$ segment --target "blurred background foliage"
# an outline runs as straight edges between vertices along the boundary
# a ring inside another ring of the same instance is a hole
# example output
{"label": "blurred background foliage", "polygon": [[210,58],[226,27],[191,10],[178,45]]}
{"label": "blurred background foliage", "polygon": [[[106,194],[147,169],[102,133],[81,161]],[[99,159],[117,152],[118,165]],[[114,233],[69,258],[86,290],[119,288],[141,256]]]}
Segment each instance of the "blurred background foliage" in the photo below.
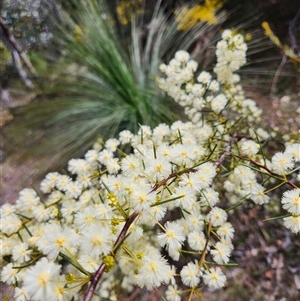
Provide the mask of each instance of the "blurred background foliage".
{"label": "blurred background foliage", "polygon": [[[187,30],[179,30],[179,23],[172,13],[172,7],[158,2],[149,6],[147,2],[133,2],[130,6],[124,1],[113,7],[110,1],[65,1],[42,7],[48,11],[47,16],[51,15],[52,19],[44,22],[51,24],[51,39],[47,41],[35,39],[37,45],[34,51],[30,51],[30,56],[40,76],[36,80],[36,97],[29,104],[11,109],[14,118],[12,122],[6,126],[5,134],[9,139],[9,147],[25,150],[32,156],[43,155],[57,156],[57,165],[63,166],[69,158],[80,156],[98,138],[104,139],[115,136],[118,132],[125,129],[136,132],[140,123],[153,126],[163,122],[169,123],[183,116],[173,101],[161,94],[155,82],[159,65],[164,61],[168,61],[178,49],[195,49],[194,56],[208,66],[213,56],[210,48],[216,43],[221,25],[225,18],[225,14],[221,13],[212,25],[201,21]],[[23,39],[20,43],[28,49],[35,47]],[[207,44],[196,47],[199,39],[208,39]],[[214,10],[217,14],[218,6]]]}
{"label": "blurred background foliage", "polygon": [[[4,0],[1,4],[1,16],[21,47],[26,52],[37,71],[39,77],[33,78],[35,86],[34,95],[27,105],[9,105],[13,120],[6,125],[4,131],[5,143],[4,147],[8,153],[19,152],[20,155],[51,157],[51,166],[44,166],[44,170],[61,168],[72,157],[79,157],[98,139],[102,140],[115,135],[124,128],[136,132],[139,123],[154,126],[162,122],[169,123],[179,118],[184,119],[177,105],[158,90],[155,81],[159,64],[168,61],[178,49],[190,50],[193,58],[199,62],[201,69],[211,71],[214,63],[214,47],[220,35],[222,28],[233,28],[247,35],[249,48],[249,65],[241,71],[246,86],[269,81],[273,78],[281,57],[274,44],[264,33],[260,25],[274,1],[243,1],[227,0],[184,1],[124,0],[117,1],[93,0],[86,1],[60,0]],[[2,87],[15,85],[16,74],[13,70],[5,45],[0,46],[0,51],[4,51],[5,55],[1,56]],[[289,13],[289,23],[296,12],[294,8]],[[291,75],[290,71],[281,71],[281,75]],[[4,83],[4,78],[11,79],[10,84]]]}
{"label": "blurred background foliage", "polygon": [[49,8],[50,1],[32,0],[3,0],[1,7],[1,16],[5,21],[6,25],[12,30],[14,36],[22,48],[29,50],[37,49],[46,45],[53,36],[50,23]]}

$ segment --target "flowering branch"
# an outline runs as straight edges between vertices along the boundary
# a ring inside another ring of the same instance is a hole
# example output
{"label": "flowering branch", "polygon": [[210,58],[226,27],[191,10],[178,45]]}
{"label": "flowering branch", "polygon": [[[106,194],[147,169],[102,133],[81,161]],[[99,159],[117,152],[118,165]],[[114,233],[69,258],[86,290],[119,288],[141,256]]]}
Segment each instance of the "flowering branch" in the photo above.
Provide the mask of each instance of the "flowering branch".
{"label": "flowering branch", "polygon": [[180,170],[182,171],[172,173],[166,178],[155,184],[152,189],[149,193],[151,193],[157,190],[159,187],[164,186],[166,185],[169,180],[176,177],[181,175],[185,173],[189,173],[191,172],[193,173],[197,171],[197,169],[193,168],[187,168],[189,169]]}
{"label": "flowering branch", "polygon": [[[98,269],[92,277],[91,282],[91,283],[86,294],[84,298],[84,301],[89,301],[91,300],[93,296],[98,283],[100,280],[103,274],[106,269],[106,264],[102,263]],[[114,244],[114,251],[115,251],[123,241],[130,226],[138,215],[140,213],[134,212],[126,221],[115,243]],[[112,255],[115,256],[114,252],[113,251]]]}
{"label": "flowering branch", "polygon": [[[102,275],[113,267],[117,259],[123,277],[120,285],[129,291],[136,286],[150,290],[167,283],[166,299],[172,301],[181,300],[181,295],[190,293],[189,301],[204,285],[214,289],[224,287],[227,279],[220,266],[228,267],[233,248],[234,227],[228,220],[227,211],[234,209],[247,199],[258,205],[264,205],[279,198],[277,193],[270,194],[286,183],[293,189],[284,191],[281,200],[282,207],[289,214],[280,216],[285,227],[295,233],[300,233],[300,190],[294,183],[300,160],[300,143],[287,143],[285,151],[276,153],[272,158],[264,157],[271,165],[255,162],[254,158],[260,158],[264,146],[256,142],[269,138],[267,134],[261,127],[255,130],[256,141],[252,140],[254,128],[259,120],[259,110],[254,101],[245,98],[236,71],[246,62],[245,53],[247,48],[242,35],[226,30],[217,46],[217,63],[214,70],[218,80],[213,79],[210,73],[203,71],[194,79],[197,66],[186,51],[178,51],[168,65],[160,65],[167,78],[158,78],[159,86],[183,106],[190,122],[175,121],[172,125],[161,124],[152,129],[144,124],[136,135],[124,129],[117,138],[107,139],[102,150],[90,149],[83,159],[71,159],[67,167],[70,174],[49,173],[42,182],[40,188],[42,192],[50,195],[42,201],[38,192],[31,188],[22,190],[16,205],[4,204],[0,211],[0,229],[4,236],[3,263],[8,257],[10,262],[4,266],[1,272],[1,280],[10,285],[14,285],[18,281],[15,291],[22,290],[29,300],[69,300],[82,297],[75,294],[85,294],[83,301],[89,301],[100,291],[118,299],[113,289],[118,276],[111,272],[104,281]],[[76,281],[79,288],[90,282],[87,291],[70,291],[67,285]],[[121,159],[117,153],[118,145],[126,145],[132,151]],[[218,169],[227,165],[226,157],[231,155],[231,171],[225,174],[218,173]],[[282,180],[278,185],[266,190],[272,179]],[[178,264],[173,265],[163,256],[164,252]],[[75,279],[78,271],[85,272],[87,277]],[[190,254],[184,263],[180,261],[180,254]],[[70,258],[63,255],[62,250],[70,250]],[[222,199],[224,207],[231,206],[226,210],[217,205]],[[214,112],[208,116],[203,114],[205,110]],[[41,258],[33,260],[37,250]],[[22,267],[22,274],[20,278],[18,267]],[[181,211],[180,217],[172,213]],[[180,283],[189,288],[184,290]],[[69,268],[61,269],[67,263]],[[70,274],[64,275],[66,269]],[[161,232],[156,230],[159,225]]]}
{"label": "flowering branch", "polygon": [[230,155],[230,151],[232,147],[232,145],[238,140],[238,136],[239,135],[235,134],[230,138],[230,140],[226,147],[225,146],[225,151],[221,156],[218,161],[217,161],[213,164],[217,167],[221,165],[224,161],[227,156]]}
{"label": "flowering branch", "polygon": [[139,214],[138,212],[134,212],[126,221],[124,226],[117,239],[114,245],[114,251],[118,248],[123,241],[125,237],[130,226]]}
{"label": "flowering branch", "polygon": [[297,187],[295,184],[288,180],[283,176],[274,172],[271,170],[265,165],[263,165],[254,161],[255,160],[250,159],[250,161],[248,162],[250,162],[257,167],[261,168],[265,170],[270,174],[276,177],[283,179],[285,182],[285,183],[294,188],[298,188]]}
{"label": "flowering branch", "polygon": [[211,224],[209,221],[207,229],[207,236],[204,248],[202,252],[201,257],[199,263],[200,268],[202,267],[204,263],[207,250],[208,245],[210,240]]}

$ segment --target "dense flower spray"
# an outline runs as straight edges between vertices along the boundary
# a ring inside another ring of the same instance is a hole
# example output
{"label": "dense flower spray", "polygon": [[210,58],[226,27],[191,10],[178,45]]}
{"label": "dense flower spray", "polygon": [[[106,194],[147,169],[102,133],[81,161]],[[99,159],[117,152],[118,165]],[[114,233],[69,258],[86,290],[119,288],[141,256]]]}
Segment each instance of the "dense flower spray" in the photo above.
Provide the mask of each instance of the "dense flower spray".
{"label": "dense flower spray", "polygon": [[[214,70],[217,77],[205,71],[196,74],[197,64],[186,51],[178,51],[168,65],[162,64],[160,69],[165,76],[157,79],[159,86],[183,106],[190,122],[175,121],[172,125],[161,124],[152,129],[142,124],[137,135],[126,130],[120,133],[118,139],[108,139],[102,149],[89,150],[83,159],[71,159],[68,166],[69,175],[56,172],[49,173],[41,183],[40,190],[48,197],[41,197],[35,189],[23,189],[15,204],[6,204],[1,207],[2,281],[15,287],[15,300],[100,300],[104,297],[114,298],[113,288],[116,283],[129,292],[135,286],[151,289],[167,285],[166,297],[168,301],[179,301],[184,294],[191,296],[199,294],[203,285],[214,289],[223,287],[226,283],[225,268],[230,262],[233,245],[234,228],[228,220],[228,211],[247,199],[259,205],[269,203],[272,191],[283,185],[286,189],[281,200],[283,209],[288,211],[282,223],[294,233],[300,232],[300,193],[295,174],[299,170],[300,152],[300,143],[287,144],[285,151],[268,158],[261,150],[268,133],[255,126],[261,114],[254,101],[245,98],[236,72],[246,61],[246,46],[242,35],[226,30],[217,46],[217,63]],[[121,150],[124,145],[131,146],[131,154],[125,154]],[[226,195],[219,190],[220,182],[226,191]],[[224,205],[224,197],[231,200]]]}

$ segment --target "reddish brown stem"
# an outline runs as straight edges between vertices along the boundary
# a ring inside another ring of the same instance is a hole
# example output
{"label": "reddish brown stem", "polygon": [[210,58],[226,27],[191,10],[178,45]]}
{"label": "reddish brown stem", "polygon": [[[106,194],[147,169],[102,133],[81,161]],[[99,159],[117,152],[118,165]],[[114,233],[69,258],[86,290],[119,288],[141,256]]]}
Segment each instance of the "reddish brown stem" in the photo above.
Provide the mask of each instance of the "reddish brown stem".
{"label": "reddish brown stem", "polygon": [[84,301],[89,301],[91,300],[93,296],[98,283],[99,282],[101,278],[103,273],[104,273],[106,266],[103,262],[95,273],[92,278],[91,283],[86,294],[84,298]]}
{"label": "reddish brown stem", "polygon": [[159,187],[164,186],[167,184],[168,180],[169,180],[178,176],[185,173],[195,172],[198,170],[194,168],[190,168],[178,172],[172,173],[166,178],[155,184],[152,189],[149,193],[149,194],[157,190]]}
{"label": "reddish brown stem", "polygon": [[285,179],[283,176],[276,173],[271,170],[266,166],[256,162],[252,160],[250,160],[250,164],[251,163],[257,167],[261,168],[265,170],[270,174],[279,178],[283,178],[281,179],[285,180],[285,183],[294,188],[297,188],[297,186],[290,181]]}
{"label": "reddish brown stem", "polygon": [[[91,279],[91,282],[87,292],[84,298],[84,301],[89,301],[91,300],[93,296],[97,286],[105,270],[106,266],[104,263],[102,263]],[[128,230],[130,226],[138,215],[139,214],[138,212],[134,212],[126,221],[117,239],[114,244],[114,250],[117,249],[122,242],[127,233]]]}

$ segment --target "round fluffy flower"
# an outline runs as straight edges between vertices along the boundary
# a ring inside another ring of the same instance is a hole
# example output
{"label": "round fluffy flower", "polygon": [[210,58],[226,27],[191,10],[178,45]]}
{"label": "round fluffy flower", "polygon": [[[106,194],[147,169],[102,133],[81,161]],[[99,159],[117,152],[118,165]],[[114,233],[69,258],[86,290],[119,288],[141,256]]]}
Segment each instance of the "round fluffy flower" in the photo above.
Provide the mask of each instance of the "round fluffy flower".
{"label": "round fluffy flower", "polygon": [[192,174],[183,174],[180,179],[179,185],[183,187],[188,187],[192,189],[193,190],[201,190],[201,183],[197,176],[198,175]]}
{"label": "round fluffy flower", "polygon": [[39,205],[34,207],[33,210],[33,214],[38,222],[44,222],[49,220],[51,213],[51,212],[53,209],[53,207],[49,207],[47,208],[42,204]]}
{"label": "round fluffy flower", "polygon": [[94,257],[102,255],[106,255],[111,251],[112,245],[112,239],[114,238],[108,228],[97,226],[99,225],[93,225],[83,230],[84,231],[81,238],[80,239],[81,243],[80,248],[82,252],[82,253],[89,254]]}
{"label": "round fluffy flower", "polygon": [[18,200],[16,202],[16,207],[23,212],[27,210],[30,210],[40,202],[40,199],[34,189],[33,189],[26,188],[21,191],[20,191]]}
{"label": "round fluffy flower", "polygon": [[279,152],[274,155],[271,160],[272,164],[272,167],[273,171],[277,173],[282,175],[287,173],[289,169],[292,169],[294,165],[293,158],[293,156],[289,153],[285,153]]}
{"label": "round fluffy flower", "polygon": [[10,263],[8,264],[2,268],[1,275],[1,281],[10,285],[13,284],[19,280],[18,273],[18,269],[14,269],[12,263]]}
{"label": "round fluffy flower", "polygon": [[159,66],[159,70],[164,73],[166,72],[167,65],[163,63]]}
{"label": "round fluffy flower", "polygon": [[22,243],[18,245],[16,245],[13,249],[12,254],[13,260],[19,263],[23,263],[29,260],[30,260],[30,252],[31,254],[32,250],[28,249],[28,245],[26,243]]}
{"label": "round fluffy flower", "polygon": [[142,259],[142,265],[139,267],[137,276],[136,277],[136,283],[141,287],[145,287],[149,290],[156,287],[159,287],[161,284],[166,282],[169,276],[170,267],[167,262],[161,255],[156,253],[157,254],[147,255]]}
{"label": "round fluffy flower", "polygon": [[52,290],[51,297],[47,298],[47,301],[69,301],[74,300],[74,296],[76,291],[66,287],[66,282],[65,277],[63,274],[56,279],[56,281],[52,281]]}
{"label": "round fluffy flower", "polygon": [[204,249],[206,242],[206,238],[203,232],[195,230],[195,231],[192,232],[188,234],[188,242],[191,248],[196,251],[201,251]]}
{"label": "round fluffy flower", "polygon": [[190,56],[188,52],[183,50],[180,50],[176,52],[175,55],[175,60],[181,63],[186,62],[189,60]]}
{"label": "round fluffy flower", "polygon": [[163,179],[167,177],[171,172],[172,168],[171,164],[167,159],[163,158],[158,158],[156,159],[148,160],[146,164],[146,167],[145,172],[148,176],[156,181],[162,180]]}
{"label": "round fluffy flower", "polygon": [[227,222],[225,222],[217,229],[217,233],[221,238],[226,240],[228,239],[232,239],[234,234],[234,229],[231,223]]}
{"label": "round fluffy flower", "polygon": [[[91,186],[92,185],[92,181],[91,176],[89,173],[82,173],[78,175],[76,182],[81,184],[82,188],[87,188]],[[85,192],[88,190],[83,191]],[[81,190],[80,191],[81,193]]]}
{"label": "round fluffy flower", "polygon": [[249,156],[256,155],[259,150],[259,144],[258,144],[252,140],[246,140],[248,141],[244,141],[241,146],[241,150],[244,155]]}
{"label": "round fluffy flower", "polygon": [[[191,231],[198,230],[202,230],[204,225],[204,218],[201,214],[197,213],[194,213],[187,215],[184,220],[181,220],[182,222],[183,227],[187,227],[188,228],[188,232]],[[192,210],[192,212],[200,212],[200,207],[195,206],[195,209]]]}
{"label": "round fluffy flower", "polygon": [[48,205],[58,202],[63,199],[64,195],[61,191],[55,190],[53,191],[52,191],[45,203],[47,204],[45,205]]}
{"label": "round fluffy flower", "polygon": [[242,165],[238,166],[234,169],[233,175],[235,178],[235,182],[240,183],[241,183],[252,180],[255,181],[256,176],[254,172],[248,167],[246,166],[240,166]]}
{"label": "round fluffy flower", "polygon": [[66,195],[76,199],[78,197],[79,197],[82,191],[82,184],[80,182],[76,181],[70,181],[66,187]]}
{"label": "round fluffy flower", "polygon": [[105,148],[108,150],[113,152],[116,151],[117,148],[120,143],[120,141],[119,140],[114,138],[112,138],[108,139],[105,143]]}
{"label": "round fluffy flower", "polygon": [[50,225],[48,229],[46,229],[44,234],[43,239],[39,240],[37,243],[38,248],[52,260],[56,259],[60,251],[68,250],[70,252],[75,251],[77,246],[78,240],[75,230],[68,228],[63,229],[57,225]]}
{"label": "round fluffy flower", "polygon": [[199,186],[202,188],[206,188],[211,185],[212,181],[216,174],[216,168],[211,162],[207,162],[203,164],[202,164],[198,167],[197,168],[197,172],[192,174],[191,173],[191,177],[195,177],[194,176],[198,179],[199,183]]}
{"label": "round fluffy flower", "polygon": [[227,242],[228,241],[220,241],[216,243],[215,248],[210,251],[214,261],[219,264],[225,264],[229,262],[229,258],[231,254],[232,248],[232,244]]}
{"label": "round fluffy flower", "polygon": [[91,206],[89,206],[85,208],[80,212],[80,211],[75,214],[74,224],[76,227],[77,228],[82,231],[85,227],[90,226],[94,224],[98,221],[99,221],[100,216],[99,214],[99,210],[94,210],[96,209]]}
{"label": "round fluffy flower", "polygon": [[290,154],[293,158],[295,162],[299,162],[300,160],[300,143],[293,143],[295,144],[288,145],[285,151],[285,153]]}
{"label": "round fluffy flower", "polygon": [[176,206],[182,207],[184,209],[188,211],[190,211],[192,208],[192,203],[196,200],[196,196],[194,191],[191,187],[185,186],[180,186],[175,188],[175,194],[172,195],[172,197],[178,197],[180,198],[175,201]]}
{"label": "round fluffy flower", "polygon": [[189,166],[192,164],[194,157],[194,155],[192,147],[189,145],[185,145],[177,144],[171,149],[171,153],[172,161],[177,164],[183,166]]}
{"label": "round fluffy flower", "polygon": [[212,80],[209,85],[208,89],[211,91],[215,92],[219,91],[220,86],[218,82],[219,81],[213,80]]}
{"label": "round fluffy flower", "polygon": [[1,217],[0,230],[3,233],[7,235],[10,235],[17,232],[21,227],[22,226],[22,222],[17,215],[12,215],[12,214],[7,216]]}
{"label": "round fluffy flower", "polygon": [[[7,255],[11,255],[12,251],[12,250],[16,244],[20,243],[19,239],[16,234],[9,237],[2,235],[0,238],[0,246],[1,254],[2,258]],[[1,259],[0,262],[1,264]]]}
{"label": "round fluffy flower", "polygon": [[73,174],[79,174],[85,172],[87,172],[89,168],[89,165],[87,161],[83,159],[71,159],[68,163],[68,170]]}
{"label": "round fluffy flower", "polygon": [[109,160],[113,158],[113,152],[109,151],[105,149],[100,152],[99,151],[98,158],[99,162],[102,164],[106,165]]}
{"label": "round fluffy flower", "polygon": [[212,78],[210,73],[206,72],[207,71],[202,71],[197,78],[197,81],[204,84],[209,84],[211,82],[211,78]]}
{"label": "round fluffy flower", "polygon": [[182,226],[175,222],[169,222],[169,221],[164,225],[165,231],[166,232],[162,233],[161,233],[157,236],[159,244],[163,247],[163,246],[167,245],[168,249],[176,250],[180,249],[185,239],[185,234],[184,236]]}
{"label": "round fluffy flower", "polygon": [[109,173],[110,174],[116,174],[121,168],[119,162],[120,161],[116,158],[114,158],[107,160],[106,165],[106,166]]}
{"label": "round fluffy flower", "polygon": [[233,33],[230,29],[225,29],[222,34],[222,39],[225,40],[229,40],[231,37],[232,39]]}
{"label": "round fluffy flower", "polygon": [[260,205],[265,204],[269,202],[269,196],[265,194],[265,188],[261,185],[257,183],[256,183],[251,187],[250,194],[250,199],[254,201],[255,203]]}
{"label": "round fluffy flower", "polygon": [[187,63],[187,69],[188,67],[191,71],[195,72],[196,71],[198,67],[198,63],[194,60],[189,60]]}
{"label": "round fluffy flower", "polygon": [[163,123],[161,124],[160,124],[156,127],[153,130],[153,139],[156,141],[162,141],[165,136],[169,135],[170,131],[170,127],[167,125]]}
{"label": "round fluffy flower", "polygon": [[6,216],[8,216],[14,213],[16,210],[15,206],[11,204],[7,203],[3,205],[0,208],[0,218],[2,218]]}
{"label": "round fluffy flower", "polygon": [[142,165],[141,160],[135,156],[133,155],[129,155],[122,159],[121,164],[121,168],[125,176],[131,177],[139,175]]}
{"label": "round fluffy flower", "polygon": [[59,190],[64,191],[68,190],[67,189],[68,184],[71,182],[72,182],[72,180],[69,176],[65,175],[59,175],[56,182],[56,186]]}
{"label": "round fluffy flower", "polygon": [[219,288],[224,287],[226,281],[226,277],[220,268],[221,267],[218,267],[214,268],[209,269],[211,270],[206,270],[204,275],[203,278],[205,284],[212,288]]}
{"label": "round fluffy flower", "polygon": [[283,196],[281,202],[283,204],[283,208],[285,209],[289,212],[293,214],[299,215],[300,213],[300,189],[292,189],[294,190],[285,191],[283,194]]}
{"label": "round fluffy flower", "polygon": [[299,232],[300,232],[300,215],[294,215],[287,217],[283,219],[284,225],[284,226],[292,232],[296,234]]}
{"label": "round fluffy flower", "polygon": [[146,125],[141,125],[138,131],[138,134],[140,137],[143,136],[143,138],[149,137],[152,133],[152,130],[150,126]]}
{"label": "round fluffy flower", "polygon": [[60,269],[61,267],[52,261],[47,261],[49,260],[44,257],[38,261],[36,265],[32,266],[27,270],[25,271],[23,288],[26,293],[30,296],[30,300],[36,301],[45,300],[51,297],[53,292],[52,287],[52,281],[58,280]]}
{"label": "round fluffy flower", "polygon": [[198,285],[200,281],[199,275],[200,275],[199,265],[195,263],[190,262],[185,266],[183,267],[180,273],[181,278],[183,283],[187,286],[192,287],[194,287]]}
{"label": "round fluffy flower", "polygon": [[88,163],[93,164],[96,162],[97,162],[98,158],[98,152],[96,150],[92,149],[88,151],[87,152],[84,157],[85,157],[85,159]]}
{"label": "round fluffy flower", "polygon": [[201,204],[210,206],[211,207],[212,207],[218,202],[219,198],[219,193],[214,190],[213,189],[209,187],[202,191],[201,196]]}
{"label": "round fluffy flower", "polygon": [[155,195],[153,194],[149,194],[147,189],[144,189],[146,188],[142,186],[140,187],[136,187],[136,188],[132,194],[131,198],[130,199],[131,204],[134,209],[135,210],[139,212],[149,210],[151,203],[152,205],[155,201]]}
{"label": "round fluffy flower", "polygon": [[193,85],[191,93],[196,97],[202,97],[204,95],[205,91],[205,87],[201,84],[194,84],[194,87]]}
{"label": "round fluffy flower", "polygon": [[168,301],[181,301],[181,297],[180,293],[181,293],[179,289],[178,291],[178,286],[175,284],[173,285],[168,286],[168,288],[166,292],[166,297]]}
{"label": "round fluffy flower", "polygon": [[25,290],[22,288],[16,287],[14,293],[14,295],[15,301],[25,301],[29,300],[29,297]]}
{"label": "round fluffy flower", "polygon": [[224,109],[228,101],[225,95],[223,94],[218,94],[211,102],[211,107],[214,112],[218,114]]}
{"label": "round fluffy flower", "polygon": [[154,221],[154,222],[161,221],[163,219],[167,212],[167,208],[165,206],[159,205],[161,206],[154,206],[150,207],[148,211],[148,215],[151,216]]}
{"label": "round fluffy flower", "polygon": [[227,213],[223,209],[216,207],[214,207],[209,213],[207,216],[207,221],[210,221],[212,225],[212,226],[216,227],[222,225],[225,221],[226,223],[227,217]]}
{"label": "round fluffy flower", "polygon": [[78,261],[84,268],[86,270],[92,273],[94,273],[98,268],[100,263],[97,257],[87,253],[88,254],[80,255],[79,254]]}

